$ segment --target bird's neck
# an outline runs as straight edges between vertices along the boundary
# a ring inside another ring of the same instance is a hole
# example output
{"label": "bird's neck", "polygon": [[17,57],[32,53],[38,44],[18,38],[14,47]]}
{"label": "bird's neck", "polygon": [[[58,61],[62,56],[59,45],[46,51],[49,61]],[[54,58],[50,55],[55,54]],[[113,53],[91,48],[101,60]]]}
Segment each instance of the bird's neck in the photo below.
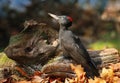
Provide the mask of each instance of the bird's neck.
{"label": "bird's neck", "polygon": [[60,27],[59,34],[60,34],[64,33],[67,29],[67,27],[63,25],[60,25]]}
{"label": "bird's neck", "polygon": [[67,27],[63,25],[60,25],[59,36],[60,40],[62,38],[67,29]]}
{"label": "bird's neck", "polygon": [[64,30],[62,31],[68,30],[68,26],[67,28],[66,26],[61,24],[60,26],[60,30]]}

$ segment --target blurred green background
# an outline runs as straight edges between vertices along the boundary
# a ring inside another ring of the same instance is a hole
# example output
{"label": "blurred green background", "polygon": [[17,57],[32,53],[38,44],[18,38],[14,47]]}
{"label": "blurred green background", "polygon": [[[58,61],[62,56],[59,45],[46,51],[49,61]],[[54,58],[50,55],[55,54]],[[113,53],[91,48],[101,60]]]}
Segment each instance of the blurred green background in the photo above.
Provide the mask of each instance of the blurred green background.
{"label": "blurred green background", "polygon": [[16,34],[23,30],[23,24],[25,20],[33,19],[38,21],[47,23],[47,24],[57,30],[58,30],[58,26],[59,27],[57,23],[55,25],[54,21],[52,22],[50,18],[47,14],[49,12],[60,15],[68,15],[72,17],[73,19],[73,25],[70,29],[76,34],[80,36],[86,47],[90,49],[95,49],[95,50],[99,49],[103,49],[109,47],[113,47],[118,49],[119,51],[120,49],[120,4],[120,0],[0,0],[0,48],[2,52],[9,43],[9,39],[11,36]]}

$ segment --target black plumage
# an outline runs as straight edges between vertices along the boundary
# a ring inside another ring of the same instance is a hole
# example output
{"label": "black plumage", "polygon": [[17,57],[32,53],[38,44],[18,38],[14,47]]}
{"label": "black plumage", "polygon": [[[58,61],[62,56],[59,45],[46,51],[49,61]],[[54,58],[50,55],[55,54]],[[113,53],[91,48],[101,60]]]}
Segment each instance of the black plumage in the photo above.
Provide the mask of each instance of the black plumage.
{"label": "black plumage", "polygon": [[72,24],[72,21],[70,17],[66,16],[59,16],[52,14],[48,14],[51,16],[56,19],[59,23],[60,25],[59,36],[60,46],[64,53],[66,53],[72,58],[79,64],[81,64],[84,68],[88,76],[93,77],[94,75],[97,76],[99,75],[98,71],[95,64],[94,63],[91,59],[87,51],[81,42],[79,38],[79,37],[72,33],[72,31],[68,30],[68,26],[69,28]]}

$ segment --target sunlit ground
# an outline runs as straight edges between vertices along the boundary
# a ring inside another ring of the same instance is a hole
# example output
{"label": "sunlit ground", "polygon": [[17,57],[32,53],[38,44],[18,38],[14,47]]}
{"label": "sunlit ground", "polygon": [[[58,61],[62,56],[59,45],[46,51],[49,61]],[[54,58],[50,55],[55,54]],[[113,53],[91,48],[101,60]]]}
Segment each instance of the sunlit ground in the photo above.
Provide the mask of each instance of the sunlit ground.
{"label": "sunlit ground", "polygon": [[119,50],[120,52],[120,36],[114,32],[109,32],[111,33],[106,33],[102,35],[100,39],[89,45],[90,48],[95,50],[100,49],[108,48],[113,47]]}

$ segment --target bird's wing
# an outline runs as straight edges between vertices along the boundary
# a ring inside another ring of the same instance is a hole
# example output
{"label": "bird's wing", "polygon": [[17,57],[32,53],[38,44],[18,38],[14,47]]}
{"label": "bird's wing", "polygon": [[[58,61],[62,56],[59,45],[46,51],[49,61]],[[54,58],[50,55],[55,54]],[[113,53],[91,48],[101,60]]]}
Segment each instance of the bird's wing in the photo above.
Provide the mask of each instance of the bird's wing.
{"label": "bird's wing", "polygon": [[79,49],[79,54],[82,56],[89,62],[96,68],[96,66],[94,62],[91,58],[88,52],[84,46],[83,46],[82,42],[81,42],[79,37],[75,35],[72,37],[74,37],[74,41],[75,41],[77,46]]}
{"label": "bird's wing", "polygon": [[[74,60],[77,61],[78,63],[87,63],[87,61],[90,61],[90,58],[86,52],[85,48],[81,44],[80,40],[77,37],[78,37],[73,35],[70,31],[67,35],[70,35],[68,36],[67,40],[65,38],[61,41],[61,46],[63,46],[64,51],[65,51],[70,54],[69,54]],[[86,60],[87,59],[87,60]],[[81,60],[82,60],[82,61]],[[85,60],[85,61],[84,61]],[[81,62],[80,62],[81,61]]]}
{"label": "bird's wing", "polygon": [[89,60],[91,60],[91,59],[86,49],[83,45],[79,37],[75,35],[73,37],[76,45],[78,48],[81,55],[85,58]]}
{"label": "bird's wing", "polygon": [[[80,54],[79,48],[77,44],[69,42],[70,43],[66,43],[62,42],[62,46],[64,47],[64,52],[65,50],[68,54],[70,56],[78,63],[82,63],[83,64],[87,63],[84,57],[82,57],[84,56]],[[84,62],[84,60],[85,60],[85,61]]]}

